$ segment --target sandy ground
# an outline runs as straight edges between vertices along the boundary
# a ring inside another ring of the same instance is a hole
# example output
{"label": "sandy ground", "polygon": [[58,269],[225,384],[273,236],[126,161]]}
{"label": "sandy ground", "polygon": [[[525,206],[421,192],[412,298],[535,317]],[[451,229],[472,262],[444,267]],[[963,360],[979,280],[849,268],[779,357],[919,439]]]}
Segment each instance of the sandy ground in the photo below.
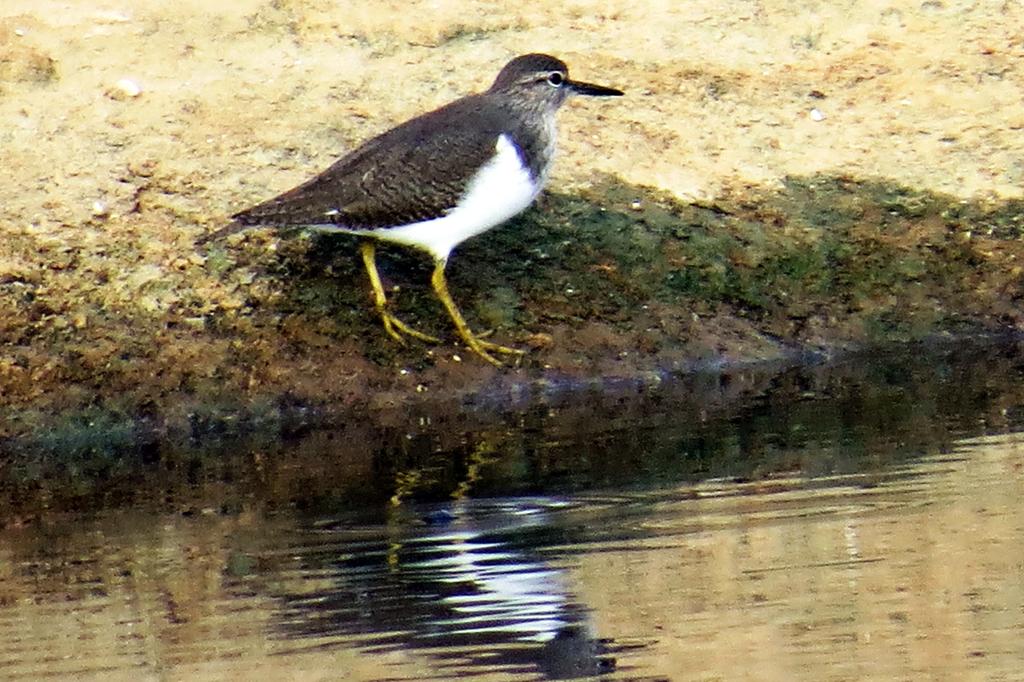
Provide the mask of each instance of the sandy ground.
{"label": "sandy ground", "polygon": [[[75,385],[66,406],[88,404],[90,395],[152,381],[151,396],[198,389],[166,368],[195,363],[200,373],[242,395],[317,394],[314,361],[293,356],[291,365],[216,374],[248,340],[242,318],[274,307],[286,273],[264,278],[280,247],[276,239],[260,234],[213,260],[193,247],[195,238],[224,224],[226,215],[303,181],[369,135],[463,94],[485,88],[510,56],[544,50],[565,59],[574,77],[620,87],[629,95],[616,101],[572,102],[561,114],[560,158],[550,186],[559,193],[585,191],[601,179],[654,188],[684,204],[739,203],[783,187],[786,178],[820,175],[903,186],[965,203],[996,204],[1024,195],[1024,4],[938,0],[852,0],[843,3],[762,1],[626,2],[587,0],[530,6],[479,2],[354,3],[241,0],[221,3],[6,0],[0,7],[0,143],[8,180],[0,188],[0,398],[6,405],[39,403]],[[359,341],[316,328],[348,363],[332,369],[387,385],[405,363],[361,362],[364,348],[384,342],[381,335]],[[361,275],[335,282],[357,306],[366,299]],[[269,326],[253,323],[263,331],[256,352],[269,359],[278,355]],[[279,314],[274,329],[288,333],[288,315]],[[559,338],[541,329],[540,349]]]}

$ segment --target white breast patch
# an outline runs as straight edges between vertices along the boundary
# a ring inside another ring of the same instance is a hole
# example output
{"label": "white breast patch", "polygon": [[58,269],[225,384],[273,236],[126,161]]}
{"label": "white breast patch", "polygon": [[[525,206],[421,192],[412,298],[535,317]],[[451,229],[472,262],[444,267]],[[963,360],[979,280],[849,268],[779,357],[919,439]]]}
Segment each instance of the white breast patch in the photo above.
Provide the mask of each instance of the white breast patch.
{"label": "white breast patch", "polygon": [[417,247],[427,251],[440,260],[446,260],[452,249],[461,242],[501,224],[527,208],[537,196],[541,188],[541,181],[534,182],[527,167],[523,164],[512,140],[502,133],[498,138],[495,148],[496,154],[472,178],[458,205],[443,217],[392,228],[372,230],[347,230],[343,228],[333,228],[350,233],[371,235],[377,238]]}

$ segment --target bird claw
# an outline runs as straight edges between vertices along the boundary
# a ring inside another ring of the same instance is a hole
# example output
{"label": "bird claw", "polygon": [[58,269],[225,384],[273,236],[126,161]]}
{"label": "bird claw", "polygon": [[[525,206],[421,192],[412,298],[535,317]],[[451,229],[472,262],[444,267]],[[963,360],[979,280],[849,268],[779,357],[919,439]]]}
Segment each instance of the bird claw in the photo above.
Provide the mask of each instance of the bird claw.
{"label": "bird claw", "polygon": [[522,356],[526,354],[526,351],[521,349],[505,346],[495,343],[483,340],[480,336],[477,336],[477,342],[487,350],[500,353],[516,355]]}
{"label": "bird claw", "polygon": [[468,332],[463,334],[460,329],[460,336],[469,349],[496,367],[502,367],[505,365],[490,353],[499,353],[513,355],[521,357],[525,355],[525,351],[518,349],[505,346],[484,340],[478,335],[474,335]]}
{"label": "bird claw", "polygon": [[394,315],[386,311],[381,310],[381,316],[384,327],[388,334],[393,338],[404,345],[407,339],[401,334],[429,343],[440,343],[440,339],[431,335],[421,332],[410,326]]}

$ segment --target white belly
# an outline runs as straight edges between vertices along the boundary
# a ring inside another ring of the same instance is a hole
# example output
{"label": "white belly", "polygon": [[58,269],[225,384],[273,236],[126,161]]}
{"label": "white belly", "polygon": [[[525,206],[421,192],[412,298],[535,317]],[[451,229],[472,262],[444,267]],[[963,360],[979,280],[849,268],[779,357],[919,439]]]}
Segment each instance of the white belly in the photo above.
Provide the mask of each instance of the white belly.
{"label": "white belly", "polygon": [[452,249],[462,241],[486,231],[513,217],[527,208],[540,192],[542,182],[539,178],[536,183],[522,162],[513,142],[504,134],[499,136],[496,146],[496,155],[477,172],[470,182],[458,205],[443,217],[392,228],[351,232],[416,247],[427,251],[440,260],[446,260]]}

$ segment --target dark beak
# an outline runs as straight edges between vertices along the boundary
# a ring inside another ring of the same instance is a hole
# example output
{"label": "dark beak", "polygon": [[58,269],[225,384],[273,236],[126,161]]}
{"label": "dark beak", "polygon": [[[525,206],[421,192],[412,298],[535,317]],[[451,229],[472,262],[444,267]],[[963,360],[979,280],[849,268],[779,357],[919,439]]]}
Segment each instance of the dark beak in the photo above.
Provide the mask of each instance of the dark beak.
{"label": "dark beak", "polygon": [[617,89],[584,82],[570,80],[566,80],[565,84],[571,92],[582,95],[591,96],[621,96],[625,93]]}

